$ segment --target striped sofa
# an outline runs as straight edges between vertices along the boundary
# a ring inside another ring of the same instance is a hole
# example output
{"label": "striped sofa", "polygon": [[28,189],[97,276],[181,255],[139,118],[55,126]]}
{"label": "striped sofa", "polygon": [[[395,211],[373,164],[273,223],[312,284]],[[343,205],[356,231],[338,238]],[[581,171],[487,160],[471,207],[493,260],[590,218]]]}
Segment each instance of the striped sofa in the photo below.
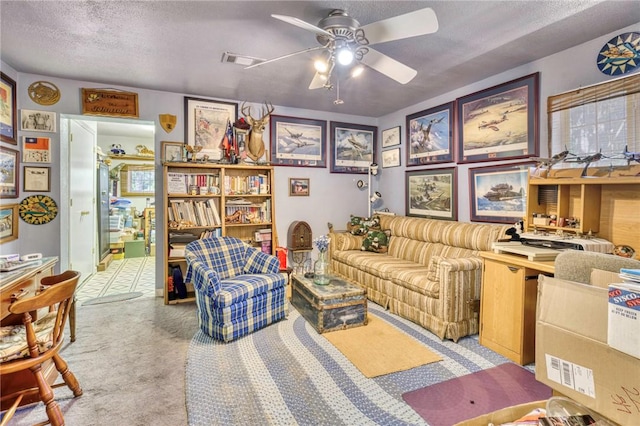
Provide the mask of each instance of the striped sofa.
{"label": "striped sofa", "polygon": [[249,246],[236,237],[213,237],[190,242],[185,249],[187,268],[186,282],[193,282],[197,303],[199,324],[202,331],[213,338],[227,342],[236,339],[284,318],[288,312],[288,306],[285,296],[287,280],[285,275],[279,272],[280,263],[277,257],[266,254],[255,248]]}
{"label": "striped sofa", "polygon": [[369,299],[393,312],[422,326],[442,338],[457,341],[460,337],[478,333],[478,311],[482,270],[482,262],[478,252],[491,250],[491,244],[499,239],[508,238],[505,231],[511,226],[503,225],[477,224],[388,215],[379,215],[381,230],[390,230],[390,234],[387,252],[383,254],[362,250],[364,236],[330,230],[330,261],[332,272],[366,287]]}

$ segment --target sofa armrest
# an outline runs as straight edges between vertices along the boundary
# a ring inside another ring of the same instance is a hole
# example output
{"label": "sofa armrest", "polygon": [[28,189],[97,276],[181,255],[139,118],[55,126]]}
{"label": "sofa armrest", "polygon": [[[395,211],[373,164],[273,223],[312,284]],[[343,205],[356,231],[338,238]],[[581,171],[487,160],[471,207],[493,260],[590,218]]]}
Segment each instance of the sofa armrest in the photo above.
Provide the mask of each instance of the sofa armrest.
{"label": "sofa armrest", "polygon": [[186,282],[190,282],[194,285],[194,289],[199,292],[211,297],[220,290],[220,279],[218,273],[212,269],[205,263],[197,259],[187,257],[187,271],[185,279]]}
{"label": "sofa armrest", "polygon": [[280,268],[280,263],[277,257],[263,252],[254,247],[247,247],[245,255],[245,264],[243,270],[244,274],[263,274],[278,273]]}
{"label": "sofa armrest", "polygon": [[434,256],[431,261],[435,269],[434,273],[437,280],[440,284],[439,295],[442,301],[440,305],[442,310],[441,317],[450,322],[457,322],[469,318],[477,312],[475,308],[480,297],[482,274],[482,259],[478,257],[448,258]]}

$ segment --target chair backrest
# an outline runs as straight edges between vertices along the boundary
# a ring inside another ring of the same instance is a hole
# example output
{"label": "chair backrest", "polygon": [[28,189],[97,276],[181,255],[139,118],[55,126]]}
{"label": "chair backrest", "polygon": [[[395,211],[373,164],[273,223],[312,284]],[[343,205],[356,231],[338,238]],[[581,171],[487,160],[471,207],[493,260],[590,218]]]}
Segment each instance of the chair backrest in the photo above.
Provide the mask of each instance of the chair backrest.
{"label": "chair backrest", "polygon": [[572,250],[568,250],[560,253],[556,258],[554,264],[554,277],[561,279],[588,284],[590,282],[592,270],[596,269],[614,272],[619,272],[621,268],[636,269],[640,269],[640,261],[610,254],[606,254],[595,252]]}
{"label": "chair backrest", "polygon": [[[61,341],[63,334],[63,330],[68,316],[80,275],[79,272],[69,270],[59,275],[46,277],[41,280],[41,284],[45,286],[38,294],[32,297],[28,297],[14,302],[7,309],[14,314],[23,314],[25,325],[31,322],[31,317],[30,312],[36,311],[46,308],[52,308],[56,310],[56,317],[53,331],[52,342],[54,347]],[[35,342],[35,335],[28,336],[34,332],[32,327],[27,326],[27,339],[33,339]],[[37,356],[35,352],[32,356]]]}
{"label": "chair backrest", "polygon": [[213,238],[200,239],[189,243],[185,248],[185,256],[188,262],[190,258],[199,260],[218,273],[220,279],[226,279],[243,273],[247,245],[239,239],[234,237],[211,237]]}

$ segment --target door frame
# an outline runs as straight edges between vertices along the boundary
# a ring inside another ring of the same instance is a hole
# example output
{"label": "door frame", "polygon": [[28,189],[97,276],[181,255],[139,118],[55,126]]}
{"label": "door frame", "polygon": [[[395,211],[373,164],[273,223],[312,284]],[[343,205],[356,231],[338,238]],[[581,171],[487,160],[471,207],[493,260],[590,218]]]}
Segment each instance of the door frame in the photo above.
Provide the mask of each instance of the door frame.
{"label": "door frame", "polygon": [[[70,163],[69,160],[70,146],[69,141],[69,124],[70,120],[75,120],[86,124],[90,127],[97,122],[109,122],[133,124],[148,125],[155,125],[154,121],[81,115],[69,114],[60,114],[60,165],[61,169],[60,178],[60,202],[62,206],[66,206],[65,210],[67,214],[60,214],[61,225],[60,240],[60,266],[61,270],[65,270],[69,268],[70,260],[70,236],[69,231],[71,223],[69,214],[70,196],[71,188],[69,176]],[[96,237],[94,242],[95,250],[95,257],[94,261],[96,266],[100,263],[97,233],[97,224],[94,222],[94,233]],[[97,168],[94,166],[94,188],[97,177]],[[98,134],[96,130],[96,145],[94,145],[94,154],[97,154],[96,150]],[[94,215],[97,215],[97,205],[93,202]],[[158,188],[156,184],[156,197],[157,199]],[[96,187],[94,196],[98,196]]]}

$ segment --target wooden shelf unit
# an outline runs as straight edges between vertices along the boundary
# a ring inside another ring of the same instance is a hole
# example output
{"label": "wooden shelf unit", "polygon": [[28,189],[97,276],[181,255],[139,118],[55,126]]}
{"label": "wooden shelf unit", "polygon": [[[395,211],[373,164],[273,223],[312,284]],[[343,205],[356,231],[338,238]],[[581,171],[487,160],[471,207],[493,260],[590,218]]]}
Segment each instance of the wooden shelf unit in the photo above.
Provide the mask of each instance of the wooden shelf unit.
{"label": "wooden shelf unit", "polygon": [[[180,266],[184,277],[186,273],[186,259],[182,256],[170,256],[170,233],[189,233],[199,237],[205,232],[214,232],[219,235],[236,237],[256,247],[261,247],[261,243],[255,241],[255,233],[261,230],[271,231],[271,246],[270,253],[274,255],[277,244],[277,237],[275,224],[274,181],[273,166],[260,166],[181,162],[168,162],[163,164],[163,177],[164,183],[163,206],[165,218],[160,235],[165,239],[166,250],[162,254],[165,274],[164,293],[165,304],[176,304],[195,300],[195,294],[191,283],[187,283],[187,298],[170,300],[166,279],[169,275],[169,264]],[[187,203],[196,202],[208,202],[214,204],[221,222],[213,226],[200,223],[190,224],[181,223],[177,226],[170,226],[168,209],[171,208],[171,201],[180,202],[180,199]],[[186,193],[168,193],[168,177],[170,173],[213,176],[211,180],[218,189],[216,193],[209,192],[205,195],[190,193],[188,187]],[[246,207],[246,212],[240,216],[248,220],[248,223],[234,223],[227,221],[231,218],[227,213],[244,210]],[[262,185],[252,191],[241,182],[260,180],[261,176]],[[252,203],[249,205],[232,203],[237,199],[242,199]],[[265,216],[261,221],[257,216]]]}
{"label": "wooden shelf unit", "polygon": [[[569,169],[553,170],[550,176],[545,178],[530,176],[527,197],[527,211],[525,219],[525,230],[530,231],[536,229],[545,230],[551,233],[559,231],[586,234],[590,231],[598,237],[603,238],[617,245],[629,245],[639,252],[640,230],[638,215],[640,208],[640,165],[632,165],[612,171],[609,176],[609,168],[589,168],[590,176],[580,177],[581,169]],[[548,225],[533,225],[533,214],[555,215],[559,218],[578,218],[579,224],[575,227]],[[545,192],[552,194],[556,192],[557,196],[542,197]]]}

